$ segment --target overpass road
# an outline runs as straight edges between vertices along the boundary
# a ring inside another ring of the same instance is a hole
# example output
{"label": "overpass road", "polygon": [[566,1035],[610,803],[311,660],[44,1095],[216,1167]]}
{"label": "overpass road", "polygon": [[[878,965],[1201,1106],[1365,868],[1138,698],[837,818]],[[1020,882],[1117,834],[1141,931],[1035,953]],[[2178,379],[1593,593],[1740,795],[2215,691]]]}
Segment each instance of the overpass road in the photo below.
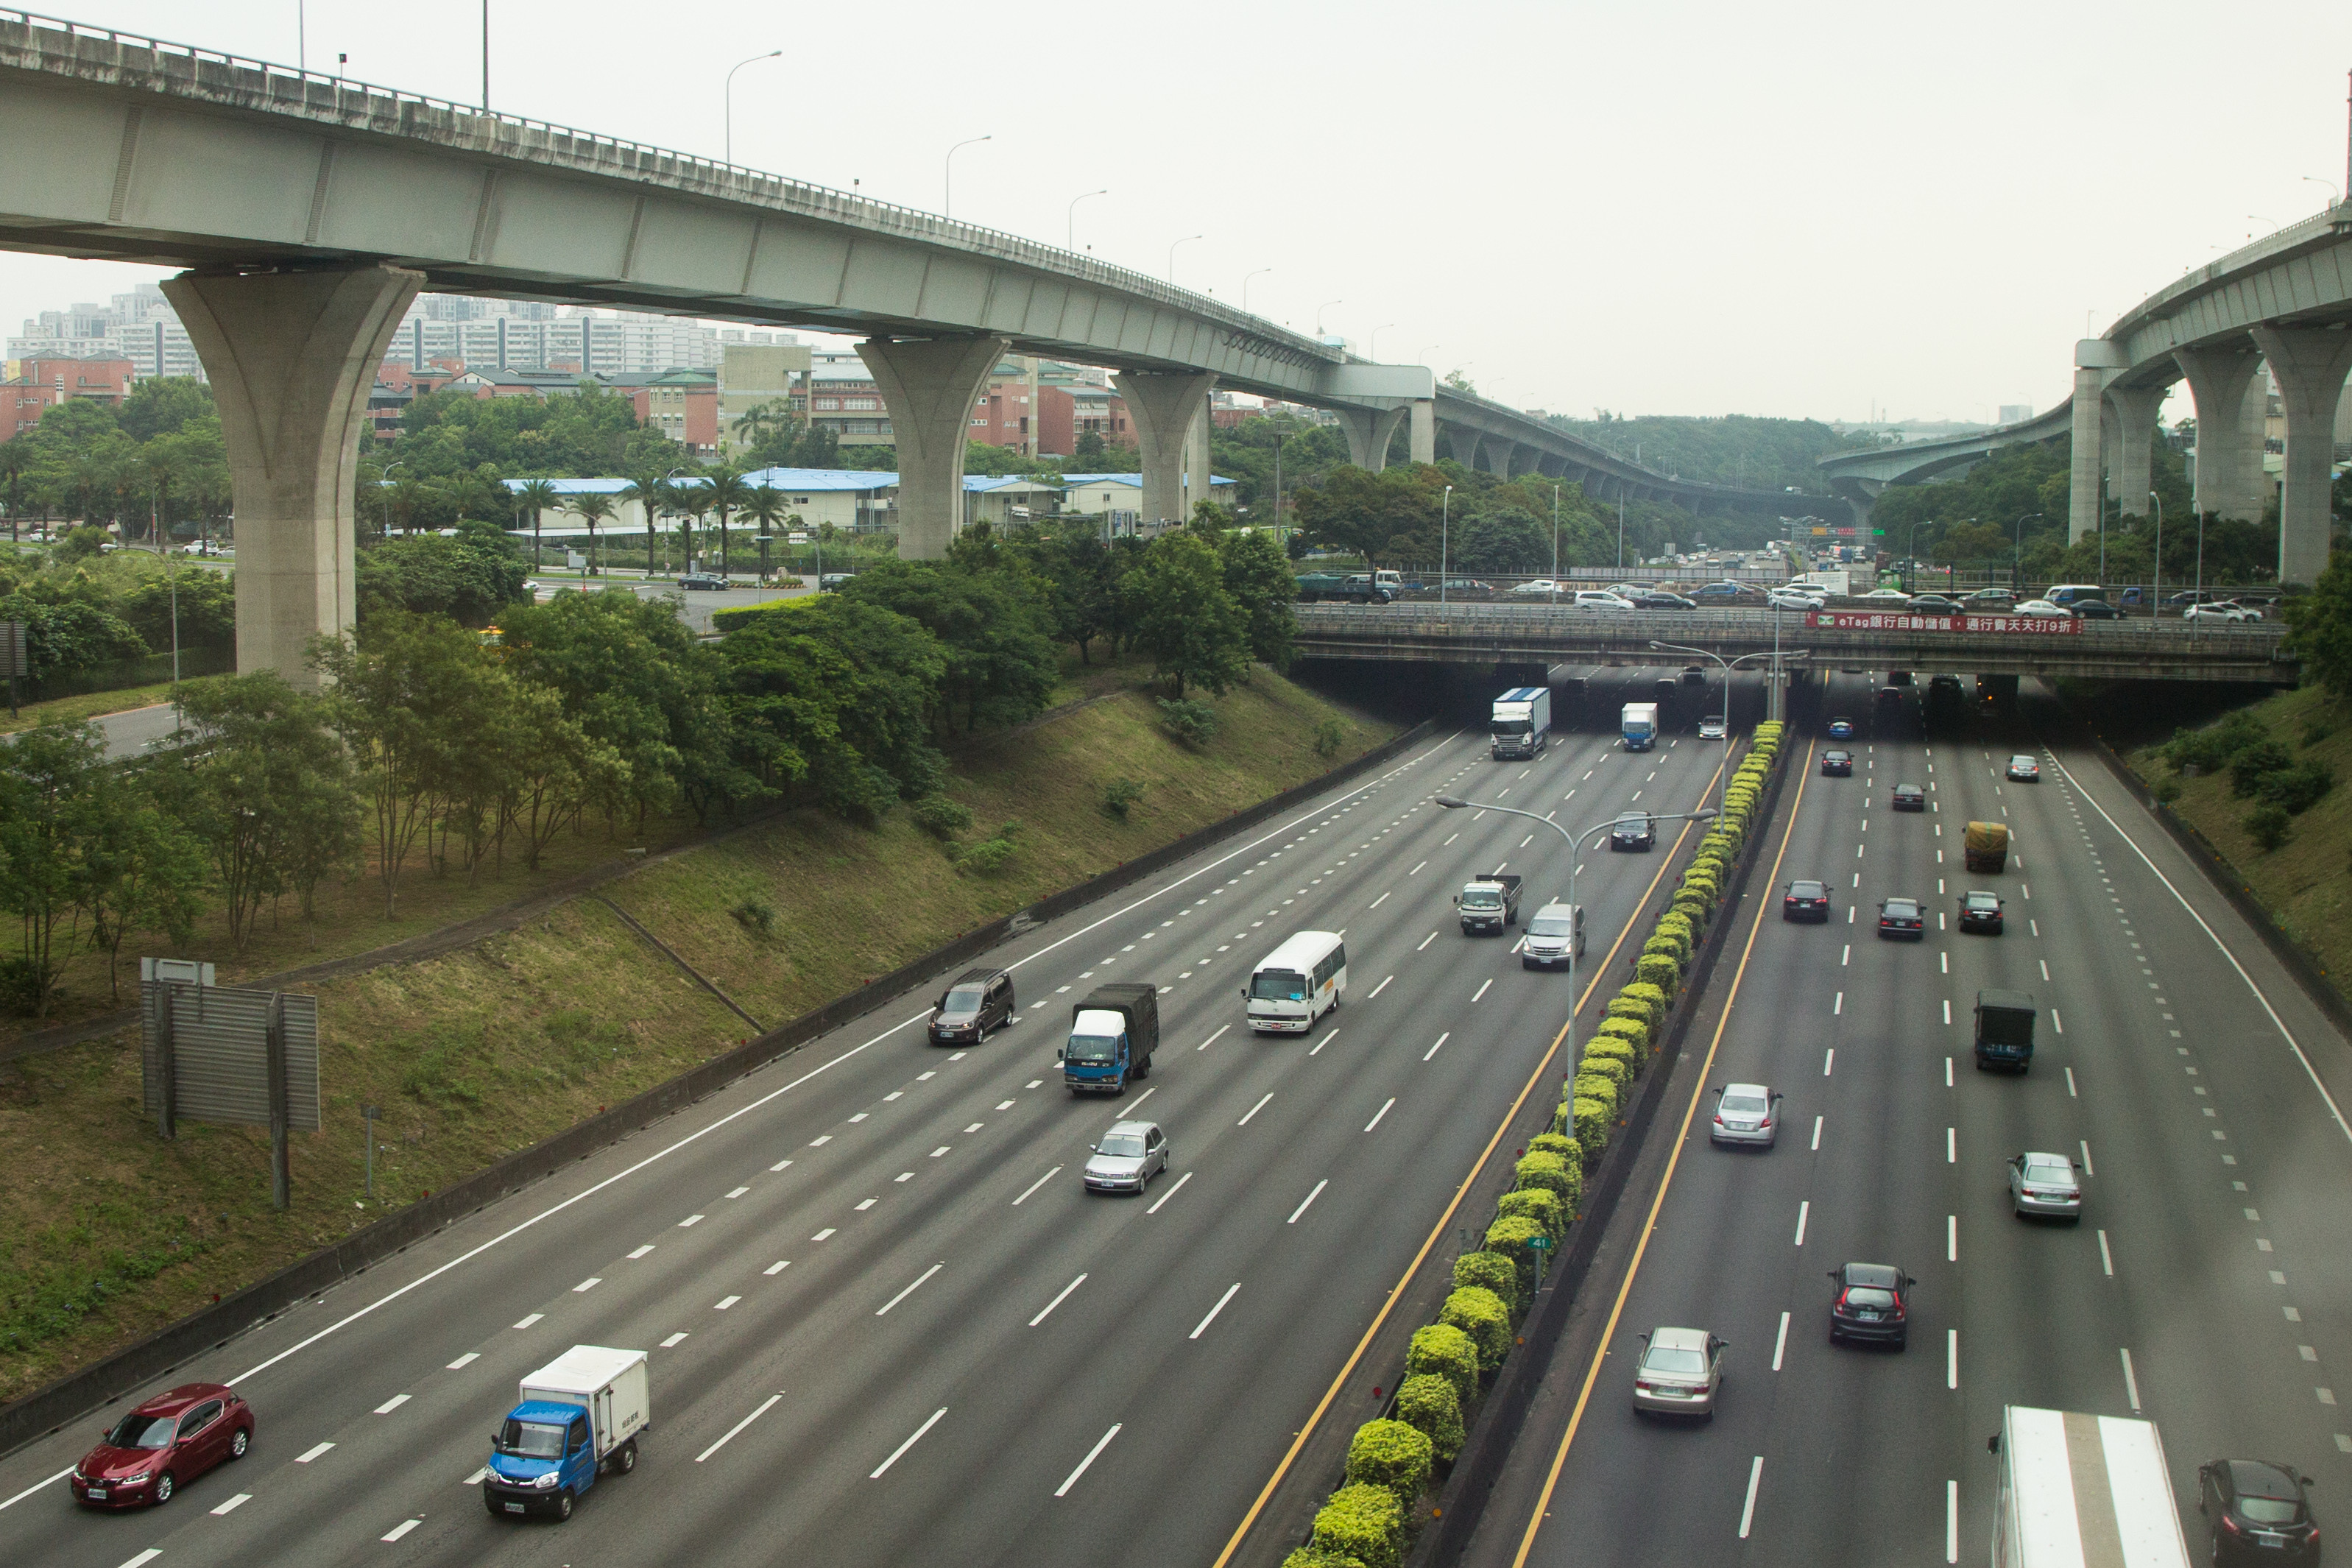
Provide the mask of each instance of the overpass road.
{"label": "overpass road", "polygon": [[[1473,1564],[1928,1563],[1987,1561],[1996,1477],[1985,1447],[2007,1402],[2150,1418],[2158,1423],[2192,1542],[2198,1464],[2221,1456],[2281,1458],[2316,1477],[2323,1521],[2342,1516],[2352,1481],[2352,1424],[2336,1400],[2352,1361],[2352,1137],[2336,1108],[2352,1103],[2352,1055],[2248,927],[2071,734],[2053,703],[2028,701],[2014,722],[1924,741],[1912,709],[1862,741],[1853,778],[1823,778],[1812,763],[1773,825],[1778,872],[1741,908],[1726,963],[1551,1370],[1465,1555]],[[1663,1324],[1706,1328],[1731,1342],[1719,1415],[1706,1426],[1649,1425],[1629,1408],[1639,1333]],[[1919,1280],[1906,1352],[1829,1345],[1827,1270],[1850,1260],[1897,1263]],[[2042,1006],[2036,1058],[2023,1079],[1973,1070],[1969,1009],[1979,986],[2030,990]],[[2064,1152],[2084,1164],[2084,1215],[2076,1226],[2012,1217],[2004,1162],[2027,1148]],[[1763,1079],[1786,1094],[1779,1148],[1760,1154],[1712,1148],[1705,1087]],[[1970,817],[2009,822],[2018,854],[2000,877],[1967,873],[1958,839]],[[1778,885],[1795,876],[1830,879],[1837,904],[1828,927],[1781,923]],[[1970,886],[1992,887],[2008,900],[2005,934],[1961,936],[1943,918]],[[1872,925],[1879,898],[1918,895],[1934,915],[1922,942],[1880,942]],[[1863,683],[1832,677],[1818,712],[1867,712]],[[1928,813],[1893,815],[1888,792],[1901,781],[1928,786]],[[2042,784],[2005,781],[2010,750],[2042,755]]]}
{"label": "overpass road", "polygon": [[[1521,970],[1508,942],[1463,938],[1449,902],[1465,875],[1503,866],[1529,874],[1537,901],[1566,884],[1558,839],[1510,816],[1440,813],[1433,793],[1476,789],[1589,823],[1632,805],[1688,809],[1723,762],[1719,746],[1693,737],[1697,700],[1653,754],[1613,750],[1614,714],[1643,674],[1615,671],[1585,700],[1589,721],[1533,764],[1490,762],[1479,734],[1463,732],[1003,949],[1026,1005],[1014,1026],[968,1051],[927,1047],[913,1000],[834,1034],[183,1366],[167,1381],[232,1380],[259,1413],[253,1455],[188,1487],[163,1511],[78,1515],[58,1479],[101,1422],[99,1415],[0,1460],[0,1560],[51,1565],[632,1562],[1097,1564],[1113,1538],[1124,1562],[1197,1567],[1216,1558],[1553,1043],[1567,1012],[1568,977]],[[488,1518],[473,1481],[519,1377],[576,1342],[649,1350],[655,1430],[635,1474],[601,1483],[562,1527]],[[1165,987],[1158,1065],[1123,1103],[1072,1100],[1056,1083],[1053,1052],[1072,1000],[1096,981],[1139,978]],[[1298,928],[1342,929],[1351,951],[1349,1001],[1309,1037],[1252,1038],[1237,995],[1255,960]],[[1143,1200],[1088,1198],[1078,1180],[1087,1144],[1122,1114],[1159,1120],[1178,1153],[1171,1173]],[[1655,883],[1666,857],[1597,854],[1580,881],[1600,958]],[[1367,1374],[1322,1419],[1351,1426],[1378,1408]],[[1276,1562],[1290,1543],[1261,1530],[1235,1561]]]}

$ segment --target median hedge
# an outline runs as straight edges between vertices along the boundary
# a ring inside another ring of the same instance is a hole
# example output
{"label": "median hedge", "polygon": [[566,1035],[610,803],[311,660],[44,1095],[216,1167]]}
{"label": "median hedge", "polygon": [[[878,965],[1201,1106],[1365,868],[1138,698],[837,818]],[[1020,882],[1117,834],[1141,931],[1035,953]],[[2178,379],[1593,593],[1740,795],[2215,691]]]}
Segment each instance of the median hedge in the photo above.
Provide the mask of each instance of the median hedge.
{"label": "median hedge", "polygon": [[1351,1441],[1346,1463],[1346,1478],[1349,1484],[1383,1487],[1394,1497],[1401,1510],[1411,1505],[1429,1479],[1433,1455],[1432,1437],[1406,1422],[1378,1418],[1360,1426]]}
{"label": "median hedge", "polygon": [[1409,1375],[1398,1389],[1394,1405],[1397,1416],[1430,1437],[1436,1458],[1450,1464],[1460,1449],[1465,1436],[1461,1403],[1450,1380],[1430,1373]]}
{"label": "median hedge", "polygon": [[1313,1521],[1312,1546],[1355,1559],[1366,1568],[1398,1568],[1402,1547],[1403,1512],[1396,1494],[1386,1486],[1353,1482],[1336,1490]]}
{"label": "median hedge", "polygon": [[1500,1296],[1481,1287],[1463,1287],[1450,1293],[1441,1310],[1438,1321],[1464,1331],[1475,1343],[1482,1373],[1500,1367],[1512,1343],[1512,1313]]}
{"label": "median hedge", "polygon": [[1523,1300],[1531,1298],[1536,1288],[1540,1262],[1535,1242],[1539,1238],[1549,1239],[1547,1229],[1538,1221],[1517,1215],[1499,1216],[1489,1225],[1484,1238],[1484,1249],[1507,1256],[1516,1264],[1519,1271],[1520,1295]]}
{"label": "median hedge", "polygon": [[1497,1203],[1497,1215],[1505,1218],[1526,1218],[1540,1226],[1556,1245],[1565,1236],[1569,1215],[1560,1195],[1545,1188],[1514,1190],[1502,1194]]}
{"label": "median hedge", "polygon": [[1451,1384],[1457,1399],[1465,1405],[1475,1396],[1479,1386],[1477,1347],[1466,1333],[1453,1325],[1432,1324],[1416,1331],[1409,1342],[1406,1363],[1408,1374],[1427,1373],[1442,1377]]}
{"label": "median hedge", "polygon": [[1454,1284],[1458,1288],[1483,1288],[1495,1293],[1509,1309],[1516,1310],[1519,1304],[1517,1275],[1516,1266],[1511,1259],[1499,1254],[1476,1249],[1456,1258],[1453,1272]]}

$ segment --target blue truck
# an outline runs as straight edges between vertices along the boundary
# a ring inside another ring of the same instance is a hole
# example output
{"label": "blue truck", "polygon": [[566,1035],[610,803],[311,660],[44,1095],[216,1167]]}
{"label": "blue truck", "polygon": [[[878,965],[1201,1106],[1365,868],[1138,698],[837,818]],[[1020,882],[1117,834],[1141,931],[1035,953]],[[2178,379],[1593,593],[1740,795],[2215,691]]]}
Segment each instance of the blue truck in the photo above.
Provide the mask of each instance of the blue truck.
{"label": "blue truck", "polygon": [[1074,1006],[1071,1034],[1058,1056],[1066,1087],[1072,1094],[1093,1093],[1123,1094],[1129,1081],[1148,1077],[1158,1036],[1157,988],[1150,984],[1116,983],[1098,985]]}
{"label": "blue truck", "polygon": [[520,1380],[520,1399],[493,1434],[491,1455],[480,1480],[486,1509],[495,1518],[550,1513],[559,1520],[570,1520],[577,1501],[604,1474],[627,1474],[636,1467],[639,1436],[650,1430],[646,1352],[577,1344],[554,1362]]}
{"label": "blue truck", "polygon": [[1624,751],[1642,752],[1653,749],[1658,730],[1659,706],[1654,702],[1624,704],[1621,715],[1621,732]]}

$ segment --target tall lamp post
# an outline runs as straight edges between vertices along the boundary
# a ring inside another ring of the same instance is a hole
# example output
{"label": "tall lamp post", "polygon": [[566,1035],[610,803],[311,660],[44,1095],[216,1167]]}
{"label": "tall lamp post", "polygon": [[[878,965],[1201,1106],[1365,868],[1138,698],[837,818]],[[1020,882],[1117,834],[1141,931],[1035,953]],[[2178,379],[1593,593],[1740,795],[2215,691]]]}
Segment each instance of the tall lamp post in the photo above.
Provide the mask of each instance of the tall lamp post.
{"label": "tall lamp post", "polygon": [[1171,243],[1169,248],[1168,269],[1168,282],[1173,287],[1173,270],[1176,249],[1181,245],[1204,238],[1204,235],[1197,234],[1191,237],[1185,237]]}
{"label": "tall lamp post", "polygon": [[992,140],[992,134],[965,140],[952,145],[948,151],[943,163],[943,217],[952,218],[952,160],[955,153],[964,147]]}
{"label": "tall lamp post", "polygon": [[1269,267],[1255,269],[1245,275],[1243,282],[1241,293],[1242,309],[1245,314],[1248,310],[1248,300],[1250,284],[1255,278],[1270,272],[1276,268]]}
{"label": "tall lamp post", "polygon": [[1440,593],[1442,605],[1447,602],[1448,542],[1450,528],[1450,496],[1454,487],[1449,484],[1444,487],[1442,501]]}
{"label": "tall lamp post", "polygon": [[2013,526],[2012,592],[2021,586],[2021,529],[2024,521],[2038,519],[2047,521],[2046,514],[2041,512],[2021,515]]}
{"label": "tall lamp post", "polygon": [[[1438,795],[1435,804],[1447,810],[1466,808],[1518,816],[1550,827],[1568,842],[1570,851],[1567,902],[1574,909],[1575,877],[1584,841],[1610,829],[1618,821],[1614,816],[1586,829],[1574,832],[1546,816],[1517,808],[1467,801],[1450,795]],[[1577,949],[1580,933],[1571,931],[1569,946],[1571,1013],[1568,1038],[1570,1064],[1575,1060],[1574,1021],[1580,1005],[1576,992]],[[1664,815],[1652,814],[1651,820],[1655,823],[1714,820],[1718,814],[1714,808],[1703,808],[1693,812]]]}
{"label": "tall lamp post", "polygon": [[2152,573],[2152,589],[2150,607],[2151,620],[2160,618],[2161,595],[2161,569],[2162,517],[2160,498],[2151,489],[2148,493],[2154,510],[2156,524],[2155,559]]}
{"label": "tall lamp post", "polygon": [[1556,483],[1552,539],[1552,556],[1550,584],[1550,603],[1556,608],[1558,600],[1559,507],[1562,486]]}
{"label": "tall lamp post", "polygon": [[746,59],[730,68],[724,80],[723,100],[725,163],[732,165],[731,142],[731,87],[733,76],[744,67],[761,60],[781,57],[783,51],[779,48]]}
{"label": "tall lamp post", "polygon": [[1070,201],[1066,214],[1066,248],[1075,252],[1075,208],[1081,201],[1108,194],[1108,187],[1079,195]]}
{"label": "tall lamp post", "polygon": [[1648,644],[1653,650],[1675,651],[1706,658],[1718,665],[1724,671],[1723,717],[1726,730],[1726,743],[1728,744],[1729,696],[1729,675],[1732,669],[1753,659],[1768,659],[1773,661],[1772,679],[1777,691],[1780,674],[1777,662],[1782,658],[1801,658],[1810,654],[1810,649],[1790,650],[1785,656],[1777,648],[1777,637],[1775,649],[1748,654],[1727,661],[1706,649],[1653,640]]}

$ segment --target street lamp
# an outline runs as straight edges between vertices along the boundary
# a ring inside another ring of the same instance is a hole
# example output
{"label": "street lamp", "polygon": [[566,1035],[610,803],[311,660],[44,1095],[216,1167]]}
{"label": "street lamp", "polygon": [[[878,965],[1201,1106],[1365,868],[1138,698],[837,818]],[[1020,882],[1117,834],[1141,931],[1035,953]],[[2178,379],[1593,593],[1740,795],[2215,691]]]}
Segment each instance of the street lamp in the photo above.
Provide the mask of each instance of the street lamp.
{"label": "street lamp", "polygon": [[1075,208],[1080,202],[1092,197],[1108,194],[1108,188],[1085,193],[1073,198],[1069,204],[1066,215],[1067,224],[1066,248],[1075,252]]}
{"label": "street lamp", "polygon": [[2160,499],[2154,490],[2149,490],[2149,498],[2155,510],[2156,531],[2156,552],[2152,574],[2153,588],[2150,609],[2152,621],[2160,617],[2162,561],[2161,557],[2162,519]]}
{"label": "street lamp", "polygon": [[1562,485],[1556,483],[1553,525],[1552,555],[1549,600],[1552,605],[1557,607],[1558,595],[1559,509]]}
{"label": "street lamp", "polygon": [[1777,692],[1780,676],[1779,662],[1782,658],[1801,658],[1810,655],[1811,649],[1791,650],[1784,656],[1777,647],[1778,612],[1775,614],[1776,648],[1768,652],[1760,651],[1727,660],[1707,650],[1654,640],[1648,644],[1653,650],[1675,651],[1706,658],[1717,664],[1724,671],[1724,692],[1723,713],[1727,746],[1729,728],[1729,674],[1733,668],[1752,659],[1769,659],[1773,661],[1772,679]]}
{"label": "street lamp", "polygon": [[1442,606],[1447,602],[1448,547],[1448,536],[1450,530],[1450,498],[1454,486],[1448,483],[1444,488],[1442,499],[1441,554],[1440,587]]}
{"label": "street lamp", "polygon": [[1171,243],[1169,248],[1168,271],[1168,282],[1173,287],[1173,271],[1175,252],[1181,245],[1205,238],[1204,235],[1196,235],[1181,238]]}
{"label": "street lamp", "polygon": [[[1574,881],[1585,840],[1613,827],[1617,820],[1614,816],[1575,833],[1547,816],[1517,808],[1471,802],[1449,795],[1437,795],[1434,803],[1445,810],[1467,808],[1518,816],[1552,828],[1569,843],[1570,854],[1567,902],[1575,910]],[[1574,1021],[1580,1005],[1576,991],[1577,949],[1580,934],[1572,929],[1568,943],[1570,1003],[1571,1010],[1568,1040],[1571,1066],[1575,1058]],[[1705,808],[1683,814],[1650,814],[1653,823],[1703,821],[1714,820],[1718,814],[1714,808]]]}
{"label": "street lamp", "polygon": [[1416,354],[1414,363],[1427,364],[1427,357],[1433,350],[1443,345],[1439,343],[1433,343],[1421,348]]}
{"label": "street lamp", "polygon": [[1324,313],[1330,306],[1345,303],[1344,300],[1335,300],[1318,304],[1316,321],[1316,331],[1318,339],[1324,334]]}
{"label": "street lamp", "polygon": [[1248,310],[1248,297],[1250,282],[1256,277],[1271,272],[1275,268],[1268,267],[1256,269],[1245,275],[1241,293],[1242,309],[1245,314]]}
{"label": "street lamp", "polygon": [[784,52],[780,48],[741,61],[730,68],[726,76],[723,89],[723,100],[725,162],[732,166],[731,142],[731,86],[734,74],[750,64],[769,58],[778,58]]}
{"label": "street lamp", "polygon": [[1393,327],[1397,323],[1386,323],[1370,330],[1366,355],[1367,359],[1377,361],[1377,339],[1380,331]]}
{"label": "street lamp", "polygon": [[2046,514],[2041,512],[2021,515],[2013,526],[2012,592],[2021,586],[2021,528],[2024,521],[2038,519],[2047,521]]}
{"label": "street lamp", "polygon": [[964,147],[993,140],[992,134],[970,139],[955,143],[949,149],[944,160],[943,195],[943,216],[952,219],[952,160],[955,153]]}
{"label": "street lamp", "polygon": [[2332,182],[2314,176],[2302,176],[2302,183],[2320,183],[2330,194],[2329,206],[2331,210],[2341,204],[2336,188]]}

